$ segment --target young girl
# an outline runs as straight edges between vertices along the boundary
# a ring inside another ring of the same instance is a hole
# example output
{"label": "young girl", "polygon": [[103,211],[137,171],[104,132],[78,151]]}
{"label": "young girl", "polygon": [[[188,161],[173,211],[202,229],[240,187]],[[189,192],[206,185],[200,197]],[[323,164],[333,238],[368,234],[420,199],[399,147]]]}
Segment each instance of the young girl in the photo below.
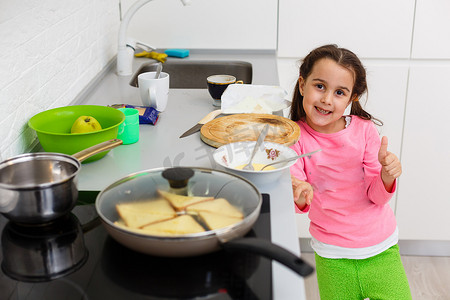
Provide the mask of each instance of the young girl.
{"label": "young girl", "polygon": [[[398,231],[394,215],[388,203],[396,189],[396,180],[402,172],[399,160],[394,154],[388,151],[388,141],[385,136],[381,140],[373,121],[378,121],[362,108],[358,100],[367,89],[365,68],[355,54],[348,50],[332,45],[325,45],[314,50],[306,56],[300,68],[300,75],[295,90],[290,114],[292,120],[297,122],[301,129],[301,138],[292,148],[299,154],[321,149],[322,151],[297,161],[291,168],[293,192],[297,212],[309,212],[311,240],[311,245],[315,252],[316,269],[321,299],[384,299],[394,300],[411,299],[410,289],[400,257],[398,246]],[[344,111],[351,104],[350,116],[344,116]]]}

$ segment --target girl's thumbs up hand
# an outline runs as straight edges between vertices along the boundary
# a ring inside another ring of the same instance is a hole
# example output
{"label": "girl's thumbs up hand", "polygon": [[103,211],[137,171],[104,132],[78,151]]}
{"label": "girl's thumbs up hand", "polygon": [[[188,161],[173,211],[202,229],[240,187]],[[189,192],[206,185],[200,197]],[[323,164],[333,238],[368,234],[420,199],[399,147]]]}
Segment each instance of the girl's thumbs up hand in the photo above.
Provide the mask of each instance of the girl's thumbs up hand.
{"label": "girl's thumbs up hand", "polygon": [[385,187],[388,192],[391,192],[395,179],[401,175],[402,171],[401,163],[400,162],[396,155],[388,151],[387,152],[388,144],[388,140],[386,136],[383,136],[381,142],[380,148],[378,154],[378,159],[382,167],[381,172],[381,177]]}

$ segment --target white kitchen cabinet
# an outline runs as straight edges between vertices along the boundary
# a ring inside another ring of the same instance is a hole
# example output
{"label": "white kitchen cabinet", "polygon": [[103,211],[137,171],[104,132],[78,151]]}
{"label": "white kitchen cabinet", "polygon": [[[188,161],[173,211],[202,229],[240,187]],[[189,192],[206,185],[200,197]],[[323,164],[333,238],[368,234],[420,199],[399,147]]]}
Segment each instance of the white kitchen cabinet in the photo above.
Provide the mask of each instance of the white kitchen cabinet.
{"label": "white kitchen cabinet", "polygon": [[384,125],[378,128],[380,136],[388,136],[388,150],[400,157],[402,140],[405,104],[408,78],[408,64],[394,64],[389,61],[367,61],[363,60],[363,63],[366,68],[368,88],[368,101],[362,103],[366,110],[375,117],[383,121]]}
{"label": "white kitchen cabinet", "polygon": [[[394,153],[399,157],[401,153],[402,131],[403,127],[407,85],[408,75],[408,66],[406,63],[400,64],[393,64],[388,61],[376,61],[372,60],[366,61],[362,60],[367,72],[368,91],[368,102],[365,98],[361,100],[365,109],[375,117],[383,121],[384,125],[378,128],[380,136],[384,135],[388,137],[388,150]],[[298,64],[297,60],[291,60],[281,59],[279,66],[280,82],[291,86],[298,74],[298,69],[295,73]],[[300,215],[297,218],[297,224],[300,237],[310,237],[308,230],[309,224],[309,220],[306,216]],[[392,209],[396,211],[396,196],[394,196],[390,202]],[[293,71],[289,74],[283,74],[289,70]]]}
{"label": "white kitchen cabinet", "polygon": [[450,194],[448,189],[450,182],[450,124],[448,120],[448,113],[450,109],[450,94],[446,91],[450,85],[450,62],[442,62],[438,64],[419,64],[411,66],[408,93],[408,99],[406,108],[402,154],[403,172],[399,186],[397,206],[397,219],[400,230],[400,239],[413,240],[450,240]]}
{"label": "white kitchen cabinet", "polygon": [[311,234],[309,232],[309,227],[310,221],[307,214],[296,214],[296,221],[298,234],[299,238],[310,238],[311,236]]}
{"label": "white kitchen cabinet", "polygon": [[[280,0],[278,55],[278,69],[280,76],[280,84],[290,92],[298,75],[298,60],[315,47],[327,43],[336,43],[353,51],[362,59],[368,70],[369,100],[366,107],[368,111],[385,122],[385,126],[380,128],[381,134],[389,136],[389,149],[400,157],[404,172],[400,178],[396,197],[390,203],[396,213],[401,240],[438,242],[436,241],[450,241],[450,197],[446,187],[450,181],[450,141],[449,136],[450,126],[445,114],[450,108],[450,95],[444,91],[450,84],[450,21],[448,17],[450,2],[446,0],[388,1],[332,1]],[[309,221],[306,215],[298,215],[297,220],[299,237],[309,237],[308,226]],[[434,247],[421,244],[426,250],[417,252],[416,245],[411,253],[432,253]],[[349,17],[350,6],[356,14]],[[353,26],[355,19],[358,27]]]}
{"label": "white kitchen cabinet", "polygon": [[279,78],[279,82],[280,86],[286,90],[288,94],[287,99],[292,99],[293,94],[295,86],[299,76],[299,69],[301,62],[299,58],[282,58],[278,57],[277,62]]}
{"label": "white kitchen cabinet", "polygon": [[306,0],[279,0],[278,57],[302,57],[318,46],[331,43],[350,49],[361,57],[368,58],[409,58],[410,54],[415,0],[400,0],[396,1],[386,0],[368,0],[364,1],[354,0],[339,1],[329,0],[310,1]]}
{"label": "white kitchen cabinet", "polygon": [[[365,96],[360,102],[366,110],[375,117],[383,121],[384,125],[378,128],[381,135],[386,135],[389,140],[389,150],[399,156],[401,148],[402,132],[405,105],[408,73],[408,64],[404,63],[394,64],[389,61],[376,60],[363,60],[362,63],[366,67],[368,87],[368,100]],[[289,94],[288,98],[293,96],[292,95],[298,75],[298,70],[300,61],[296,59],[281,59],[278,59],[278,69],[280,80],[280,84]]]}
{"label": "white kitchen cabinet", "polygon": [[416,9],[412,54],[412,58],[429,59],[450,59],[450,20],[449,16],[450,10],[450,1],[446,0],[417,0]]}
{"label": "white kitchen cabinet", "polygon": [[[127,35],[158,48],[216,49],[231,49],[276,50],[277,40],[278,0],[248,0],[244,1],[236,0],[192,0],[190,6],[183,6],[180,0],[154,0],[142,7],[131,20]],[[122,16],[136,0],[121,0]]]}

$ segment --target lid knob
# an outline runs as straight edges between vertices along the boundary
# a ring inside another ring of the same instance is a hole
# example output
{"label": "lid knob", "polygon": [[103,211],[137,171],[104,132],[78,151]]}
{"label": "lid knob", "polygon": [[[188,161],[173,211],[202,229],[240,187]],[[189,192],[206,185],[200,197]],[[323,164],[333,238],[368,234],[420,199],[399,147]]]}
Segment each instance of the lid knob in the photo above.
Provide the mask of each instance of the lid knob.
{"label": "lid knob", "polygon": [[176,167],[174,168],[170,168],[163,171],[162,174],[163,177],[168,180],[171,188],[182,188],[186,187],[188,182],[190,178],[194,176],[194,172],[192,169],[184,167]]}

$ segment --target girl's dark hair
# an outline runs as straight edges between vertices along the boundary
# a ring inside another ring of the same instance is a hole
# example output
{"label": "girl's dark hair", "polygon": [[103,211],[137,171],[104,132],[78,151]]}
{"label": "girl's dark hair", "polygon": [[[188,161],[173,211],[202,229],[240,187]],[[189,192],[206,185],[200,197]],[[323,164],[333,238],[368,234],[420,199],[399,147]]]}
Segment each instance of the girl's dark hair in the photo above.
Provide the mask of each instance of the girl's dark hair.
{"label": "girl's dark hair", "polygon": [[[332,59],[335,62],[351,71],[354,75],[354,86],[353,86],[351,98],[356,100],[351,103],[351,110],[350,114],[363,118],[361,119],[370,120],[379,125],[383,125],[382,121],[375,118],[363,109],[358,99],[367,91],[366,70],[357,56],[352,52],[344,48],[340,48],[335,45],[331,44],[319,47],[310,52],[304,59],[300,67],[300,76],[302,76],[305,81],[309,76],[316,62],[324,58]],[[290,111],[290,117],[293,121],[304,120],[306,119],[306,114],[303,107],[303,97],[300,93],[299,88],[299,81],[297,81],[293,95],[293,99]]]}

